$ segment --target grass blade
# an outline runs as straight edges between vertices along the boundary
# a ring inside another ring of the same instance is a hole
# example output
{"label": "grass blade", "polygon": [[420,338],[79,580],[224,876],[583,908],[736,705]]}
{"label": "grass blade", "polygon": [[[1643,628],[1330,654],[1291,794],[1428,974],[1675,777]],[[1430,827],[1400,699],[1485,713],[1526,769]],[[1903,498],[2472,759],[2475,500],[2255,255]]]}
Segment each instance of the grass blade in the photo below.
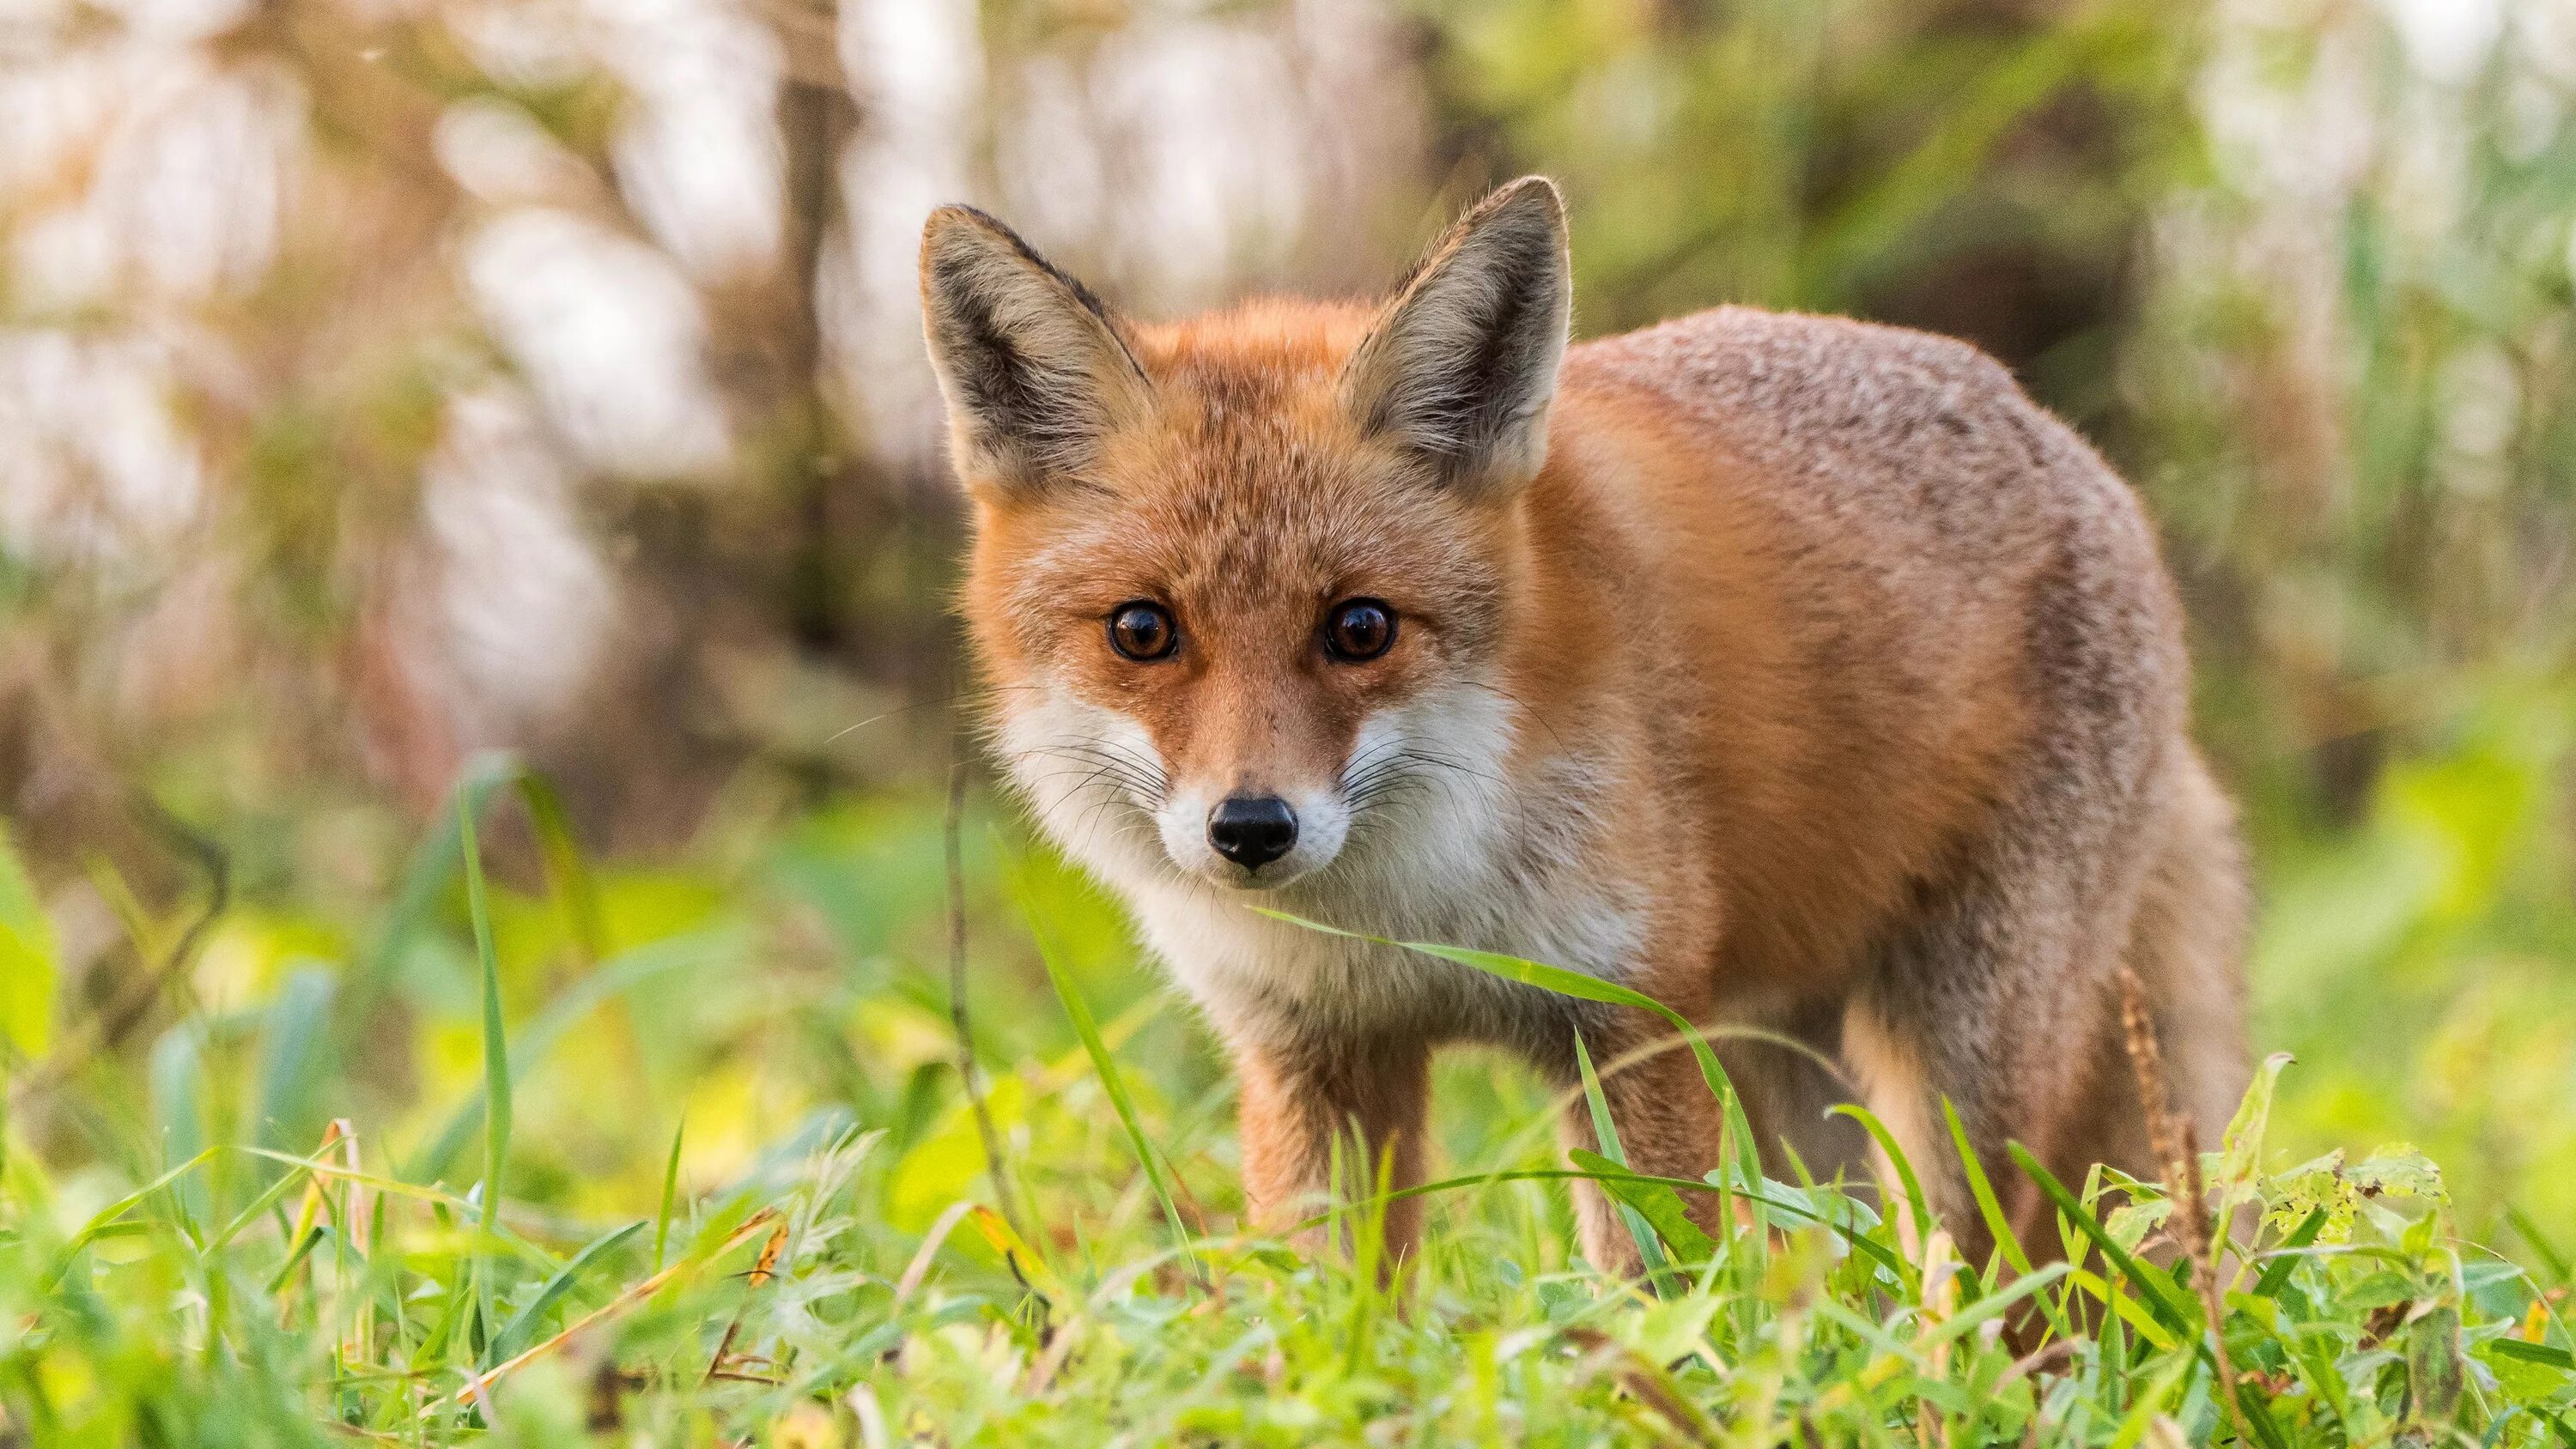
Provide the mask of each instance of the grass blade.
{"label": "grass blade", "polygon": [[[1934,1226],[1927,1199],[1916,1172],[1902,1146],[1877,1115],[1859,1104],[1844,1103],[1831,1108],[1829,1114],[1849,1117],[1863,1127],[1876,1143],[1897,1176],[1905,1204],[1911,1212],[1912,1229],[1918,1246],[1928,1235]],[[1903,1264],[1898,1276],[1910,1288],[1919,1284],[1920,1270],[1911,1261],[1901,1260]],[[1886,1206],[1882,1195],[1880,1202],[1882,1210]],[[1902,1233],[1892,1233],[1900,1242]]]}
{"label": "grass blade", "polygon": [[79,1251],[108,1232],[127,1212],[217,1156],[220,1149],[209,1146],[143,1186],[109,1204],[91,1217],[66,1243],[60,1261],[47,1281],[49,1286],[59,1280]]}
{"label": "grass blade", "polygon": [[[2138,1289],[2153,1316],[2181,1340],[2194,1345],[2197,1358],[2210,1368],[2215,1378],[2224,1378],[2212,1340],[2224,1332],[2223,1323],[2208,1323],[2204,1334],[2199,1303],[2182,1295],[2171,1277],[2140,1262],[2114,1239],[2097,1218],[2018,1142],[2007,1142],[2007,1150],[2016,1163],[2071,1223]],[[2285,1438],[2249,1384],[2236,1384],[2234,1409],[2268,1449],[2287,1449]]]}
{"label": "grass blade", "polygon": [[[1651,997],[1615,983],[1561,967],[1509,955],[1435,943],[1402,941],[1340,929],[1281,911],[1252,906],[1256,914],[1327,935],[1365,941],[1449,961],[1508,980],[1584,1000],[1624,1006],[1652,1013],[1672,1025],[1692,1050],[1708,1088],[1721,1105],[1738,1170],[1747,1184],[1762,1181],[1758,1144],[1731,1080],[1702,1032],[1683,1015]],[[1767,1239],[1767,1225],[1757,1204],[1752,1239],[1757,1255]],[[1721,1218],[1732,1221],[1721,1201]]]}
{"label": "grass blade", "polygon": [[[726,960],[736,938],[721,928],[665,938],[626,950],[572,983],[535,1015],[523,1022],[510,1048],[509,1075],[514,1086],[524,1082],[548,1060],[555,1046],[600,1007],[675,971],[710,968]],[[444,1176],[483,1123],[484,1091],[479,1087],[458,1104],[437,1135],[415,1153],[400,1171],[402,1176],[418,1183]]]}
{"label": "grass blade", "polygon": [[1944,1096],[1943,1107],[1947,1124],[1967,1182],[1984,1222],[2005,1260],[2021,1275],[2032,1271],[2031,1261],[2003,1211],[1955,1106]]}
{"label": "grass blade", "polygon": [[675,1128],[666,1162],[655,1226],[652,1260],[654,1272],[660,1272],[664,1262],[669,1229],[676,1202],[677,1179],[686,1125],[686,1114],[684,1109]]}
{"label": "grass blade", "polygon": [[2313,1243],[2327,1220],[2328,1214],[2324,1206],[2313,1209],[2276,1251],[2278,1255],[2266,1267],[2252,1290],[2255,1297],[2271,1298],[2277,1295],[2301,1260],[2300,1251]]}
{"label": "grass blade", "polygon": [[272,1297],[280,1294],[292,1279],[295,1273],[330,1229],[306,1224],[293,1238],[294,1248],[265,1283],[264,1292]]}
{"label": "grass blade", "polygon": [[2483,1345],[2487,1353],[2563,1370],[2576,1369],[2576,1355],[2565,1349],[2508,1338],[2498,1338]]}
{"label": "grass blade", "polygon": [[1144,1131],[1123,1078],[1084,998],[1061,964],[1039,919],[1034,900],[1015,873],[1011,883],[1050,983],[1095,1069],[1167,1220],[1176,1242],[1186,1246],[1190,1238],[1165,1176],[1159,1154]]}
{"label": "grass blade", "polygon": [[1864,1128],[1887,1158],[1896,1175],[1906,1203],[1912,1212],[1917,1233],[1929,1233],[1932,1221],[1926,1196],[1910,1159],[1892,1133],[1875,1113],[1857,1103],[1843,1103],[1831,1108],[1828,1114],[1848,1117]]}
{"label": "grass blade", "polygon": [[[460,798],[458,810],[459,840],[475,947],[481,970],[482,1024],[486,1111],[486,1151],[474,1269],[480,1314],[488,1326],[493,1316],[491,1270],[493,1238],[512,1123],[511,1079],[495,949],[471,799]],[[486,1340],[484,1366],[497,1361],[494,1340]]]}
{"label": "grass blade", "polygon": [[2158,1321],[2184,1341],[2198,1338],[2201,1325],[2198,1306],[2180,1297],[2171,1277],[2139,1261],[2110,1235],[2098,1219],[2023,1146],[2015,1141],[2006,1146],[2015,1163],[2113,1266],[2134,1284]]}
{"label": "grass blade", "polygon": [[[1770,1211],[1813,1222],[1839,1235],[1851,1249],[1873,1259],[1901,1279],[1904,1274],[1903,1259],[1847,1219],[1819,1215],[1809,1208],[1790,1201],[1738,1191],[1730,1193],[1708,1181],[1643,1174],[1624,1169],[1572,1168],[1498,1169],[1454,1177],[1399,1190],[1385,1195],[1392,1200],[1474,1189],[1502,1183],[1588,1180],[1622,1184],[1653,1184],[1675,1190],[1756,1202]],[[1352,1210],[1350,1204],[1320,1213],[1298,1225],[1300,1230],[1322,1226]]]}
{"label": "grass blade", "polygon": [[[198,1157],[208,1145],[207,1115],[201,1095],[207,1030],[202,1020],[185,1019],[173,1024],[153,1045],[147,1059],[147,1090],[152,1122],[160,1137],[164,1160],[189,1160]],[[176,1209],[179,1220],[211,1219],[215,1205],[208,1183],[194,1180],[178,1185]]]}
{"label": "grass blade", "polygon": [[[1628,1166],[1611,1114],[1584,1041],[1578,1031],[1574,1038],[1576,1060],[1601,1157],[1615,1168],[1624,1171]],[[1636,1245],[1647,1277],[1663,1292],[1670,1288],[1670,1268],[1655,1232],[1644,1216],[1620,1194],[1610,1194],[1611,1201]]]}
{"label": "grass blade", "polygon": [[969,1208],[965,1218],[1027,1289],[1051,1301],[1078,1299],[1080,1295],[1067,1285],[998,1211],[977,1203]]}
{"label": "grass blade", "polygon": [[299,1166],[288,1167],[254,1199],[208,1239],[206,1249],[210,1253],[228,1244],[241,1232],[255,1222],[286,1195],[310,1176],[311,1168]]}
{"label": "grass blade", "polygon": [[1636,1217],[1642,1217],[1683,1262],[1707,1259],[1715,1251],[1716,1243],[1689,1218],[1678,1188],[1628,1172],[1623,1164],[1596,1153],[1574,1148],[1568,1155],[1580,1167],[1592,1174],[1592,1179],[1631,1213],[1631,1231]]}
{"label": "grass blade", "polygon": [[585,1270],[643,1228],[645,1224],[640,1220],[610,1231],[587,1244],[549,1278],[536,1297],[520,1308],[494,1338],[490,1358],[495,1362],[511,1357],[540,1323],[544,1314],[576,1284]]}
{"label": "grass blade", "polygon": [[262,1033],[257,1114],[252,1129],[262,1144],[279,1147],[312,1139],[319,1101],[335,1065],[327,1026],[337,984],[332,973],[319,969],[302,969],[290,974],[267,1011]]}
{"label": "grass blade", "polygon": [[606,930],[596,887],[559,796],[549,780],[532,770],[519,767],[512,778],[533,827],[548,879],[583,967],[596,966],[606,955]]}
{"label": "grass blade", "polygon": [[484,752],[467,761],[454,790],[458,813],[444,817],[414,849],[375,939],[362,960],[350,996],[355,1015],[363,1016],[390,986],[416,934],[434,914],[461,854],[463,835],[455,822],[477,816],[493,788],[507,781],[519,766],[506,752]]}

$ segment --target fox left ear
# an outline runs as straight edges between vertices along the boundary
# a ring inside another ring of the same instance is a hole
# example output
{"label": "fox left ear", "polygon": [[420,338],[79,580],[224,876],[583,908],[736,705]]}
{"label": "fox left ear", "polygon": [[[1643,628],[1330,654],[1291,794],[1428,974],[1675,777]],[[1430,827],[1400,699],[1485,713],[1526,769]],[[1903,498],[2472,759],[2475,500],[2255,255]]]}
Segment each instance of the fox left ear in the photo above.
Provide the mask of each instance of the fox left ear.
{"label": "fox left ear", "polygon": [[932,213],[926,224],[920,257],[926,341],[950,415],[956,467],[969,488],[1027,497],[1059,482],[1081,477],[1103,435],[1150,405],[1151,384],[1102,305],[1087,289],[1046,261],[1001,222],[973,208],[947,205]]}
{"label": "fox left ear", "polygon": [[1513,488],[1536,474],[1545,459],[1547,417],[1569,328],[1570,280],[1563,201],[1552,182],[1533,175],[1500,188],[1455,224],[1426,257],[1349,360],[1342,380],[1346,403],[1369,431],[1394,437],[1433,467],[1444,482],[1484,490]]}

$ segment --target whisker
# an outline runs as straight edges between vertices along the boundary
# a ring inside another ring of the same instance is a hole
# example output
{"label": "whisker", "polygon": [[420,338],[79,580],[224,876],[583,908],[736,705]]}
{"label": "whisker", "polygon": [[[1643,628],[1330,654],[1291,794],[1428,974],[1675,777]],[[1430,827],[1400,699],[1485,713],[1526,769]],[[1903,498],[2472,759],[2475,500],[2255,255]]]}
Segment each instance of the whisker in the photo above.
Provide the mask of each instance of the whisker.
{"label": "whisker", "polygon": [[959,691],[940,697],[915,701],[858,721],[835,732],[822,742],[826,747],[850,734],[881,722],[924,709],[952,704],[1011,691],[1037,691],[1044,687],[1036,685],[986,685]]}
{"label": "whisker", "polygon": [[1499,784],[1508,785],[1507,781],[1492,773],[1472,766],[1463,761],[1444,753],[1417,746],[1408,749],[1405,753],[1406,758],[1416,763],[1454,770]]}
{"label": "whisker", "polygon": [[1088,742],[1066,742],[1022,751],[1021,758],[1052,758],[1095,768],[1118,780],[1138,795],[1159,803],[1168,793],[1168,777],[1151,762],[1129,753],[1106,749]]}
{"label": "whisker", "polygon": [[1115,782],[1137,796],[1151,798],[1159,804],[1162,793],[1155,782],[1142,779],[1123,771],[1120,767],[1078,759],[1070,761],[1068,769],[1034,777],[1042,779],[1058,779],[1072,773],[1082,773],[1093,780],[1106,779]]}

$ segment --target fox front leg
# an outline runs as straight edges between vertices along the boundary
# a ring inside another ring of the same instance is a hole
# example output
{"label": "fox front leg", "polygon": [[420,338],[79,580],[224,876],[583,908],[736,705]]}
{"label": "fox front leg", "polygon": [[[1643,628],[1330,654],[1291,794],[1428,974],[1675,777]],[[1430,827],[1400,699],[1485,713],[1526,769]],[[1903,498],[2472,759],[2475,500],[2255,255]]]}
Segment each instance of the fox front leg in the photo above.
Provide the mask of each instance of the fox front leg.
{"label": "fox front leg", "polygon": [[[1309,1252],[1336,1246],[1347,1249],[1371,1188],[1394,1193],[1421,1183],[1427,1121],[1428,1049],[1419,1043],[1378,1040],[1251,1045],[1238,1052],[1243,1177],[1250,1219],[1265,1231],[1289,1233]],[[1382,1263],[1391,1268],[1410,1258],[1419,1239],[1420,1200],[1404,1197],[1386,1205]],[[1342,1226],[1299,1226],[1335,1208],[1350,1208],[1335,1220]]]}
{"label": "fox front leg", "polygon": [[[1605,1029],[1586,1028],[1585,1037],[1620,1151],[1631,1171],[1650,1176],[1700,1180],[1721,1162],[1724,1114],[1686,1044],[1660,1021],[1638,1016]],[[1606,1194],[1593,1182],[1577,1180],[1572,1187],[1581,1241],[1586,1257],[1603,1272],[1632,1276],[1643,1270],[1638,1249],[1624,1221]],[[1565,1110],[1560,1135],[1567,1148],[1603,1153],[1588,1099],[1578,1098]],[[1684,1192],[1685,1205],[1695,1222],[1714,1237],[1723,1235],[1718,1196],[1712,1193]],[[1569,1049],[1560,1074],[1570,1090],[1581,1081]]]}

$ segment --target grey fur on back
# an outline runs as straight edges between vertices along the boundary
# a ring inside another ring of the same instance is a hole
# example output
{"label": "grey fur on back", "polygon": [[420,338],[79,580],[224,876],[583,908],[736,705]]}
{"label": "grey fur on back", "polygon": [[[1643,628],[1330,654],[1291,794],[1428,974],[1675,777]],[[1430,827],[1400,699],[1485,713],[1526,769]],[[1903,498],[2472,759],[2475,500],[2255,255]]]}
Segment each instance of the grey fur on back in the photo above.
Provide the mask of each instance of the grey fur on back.
{"label": "grey fur on back", "polygon": [[1820,622],[1835,669],[1870,672],[1872,689],[1826,695],[1864,737],[1892,697],[1925,720],[1968,711],[1978,649],[2008,638],[2021,695],[2035,714],[1978,831],[1918,872],[1910,905],[1877,936],[1845,1014],[1915,1025],[1927,1069],[1981,1139],[2029,1124],[2025,1106],[2052,1093],[2108,1094],[2088,1145],[2100,1157],[2148,1169],[2111,1024],[2124,959],[2147,978],[2182,1098],[2212,1137],[2244,1082],[2236,961],[2243,894],[2232,820],[2185,735],[2188,679],[2179,608],[2139,501],[2090,446],[2024,394],[2005,367],[1963,341],[1857,321],[1725,307],[1576,347],[1566,361],[1568,384],[1643,391],[1689,422],[1757,484],[1739,485],[1782,521],[1797,612]]}

